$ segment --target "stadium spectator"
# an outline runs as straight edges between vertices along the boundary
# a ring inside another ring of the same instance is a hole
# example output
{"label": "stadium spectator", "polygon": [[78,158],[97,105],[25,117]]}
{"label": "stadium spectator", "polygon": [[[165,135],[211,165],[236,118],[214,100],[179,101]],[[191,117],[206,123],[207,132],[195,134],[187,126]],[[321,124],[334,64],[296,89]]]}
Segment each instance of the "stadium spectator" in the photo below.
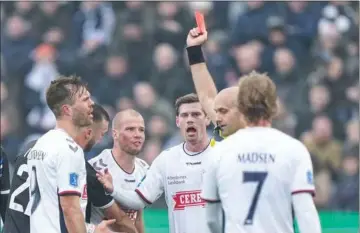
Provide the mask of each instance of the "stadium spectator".
{"label": "stadium spectator", "polygon": [[341,158],[341,154],[342,144],[338,141],[333,138],[332,129],[333,126],[331,120],[325,115],[315,117],[312,123],[312,129],[308,136],[304,139],[304,143],[307,147],[310,153],[311,153],[319,160],[320,166],[326,167],[331,173],[333,179],[335,179],[338,171],[340,167]]}

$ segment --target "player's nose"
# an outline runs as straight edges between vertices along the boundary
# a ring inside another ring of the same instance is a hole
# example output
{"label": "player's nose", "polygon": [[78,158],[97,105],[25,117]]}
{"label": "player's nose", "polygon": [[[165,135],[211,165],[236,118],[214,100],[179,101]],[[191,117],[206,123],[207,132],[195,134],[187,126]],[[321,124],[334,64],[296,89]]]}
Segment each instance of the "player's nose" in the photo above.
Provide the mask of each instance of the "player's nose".
{"label": "player's nose", "polygon": [[90,97],[89,104],[92,108],[93,107],[95,103],[94,102]]}

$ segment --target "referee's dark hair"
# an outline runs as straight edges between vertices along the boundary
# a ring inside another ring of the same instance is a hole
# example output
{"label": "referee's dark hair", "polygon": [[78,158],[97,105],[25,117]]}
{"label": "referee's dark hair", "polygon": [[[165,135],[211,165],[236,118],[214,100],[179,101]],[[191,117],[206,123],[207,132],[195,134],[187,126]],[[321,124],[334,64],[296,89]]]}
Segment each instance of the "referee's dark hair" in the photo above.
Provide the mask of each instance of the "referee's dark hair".
{"label": "referee's dark hair", "polygon": [[98,104],[94,104],[93,109],[93,121],[95,122],[99,122],[103,120],[108,121],[106,122],[110,122],[110,117],[106,110],[100,105]]}

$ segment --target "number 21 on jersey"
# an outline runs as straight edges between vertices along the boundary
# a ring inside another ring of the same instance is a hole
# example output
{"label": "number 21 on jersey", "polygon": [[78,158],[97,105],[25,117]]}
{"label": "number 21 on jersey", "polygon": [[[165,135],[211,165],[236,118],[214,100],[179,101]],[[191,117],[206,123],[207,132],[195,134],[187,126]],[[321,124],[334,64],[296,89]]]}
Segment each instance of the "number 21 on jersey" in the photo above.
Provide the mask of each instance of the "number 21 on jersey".
{"label": "number 21 on jersey", "polygon": [[[30,215],[30,213],[34,212],[40,201],[40,195],[39,188],[37,183],[36,168],[32,167],[31,171],[34,178],[32,184],[30,184],[29,169],[27,164],[24,164],[20,165],[16,173],[17,176],[22,177],[26,177],[26,180],[14,190],[11,194],[9,202],[9,208],[15,211],[16,211]],[[20,204],[15,202],[16,197],[22,193],[25,192],[29,192],[28,188],[31,188],[30,193],[30,194],[33,199],[32,205],[29,204],[31,203],[27,203],[26,207]]]}

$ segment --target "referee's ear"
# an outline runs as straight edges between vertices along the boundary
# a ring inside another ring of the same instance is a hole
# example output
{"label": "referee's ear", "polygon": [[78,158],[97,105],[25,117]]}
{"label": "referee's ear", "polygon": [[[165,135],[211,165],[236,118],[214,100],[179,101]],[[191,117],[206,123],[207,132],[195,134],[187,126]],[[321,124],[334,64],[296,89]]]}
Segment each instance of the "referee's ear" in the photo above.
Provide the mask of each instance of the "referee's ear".
{"label": "referee's ear", "polygon": [[211,122],[210,118],[208,117],[210,116],[206,116],[205,118],[205,122],[206,126],[209,126]]}

